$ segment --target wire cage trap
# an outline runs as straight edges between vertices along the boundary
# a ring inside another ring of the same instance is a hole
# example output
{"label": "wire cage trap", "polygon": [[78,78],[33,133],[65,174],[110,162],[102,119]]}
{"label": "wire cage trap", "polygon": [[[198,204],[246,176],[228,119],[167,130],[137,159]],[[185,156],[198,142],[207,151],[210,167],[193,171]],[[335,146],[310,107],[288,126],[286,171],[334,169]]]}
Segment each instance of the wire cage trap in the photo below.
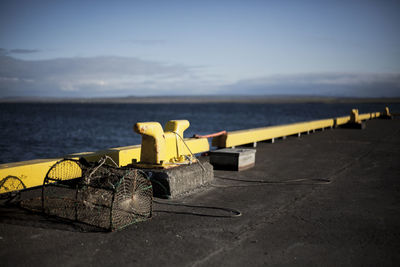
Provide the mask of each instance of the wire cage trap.
{"label": "wire cage trap", "polygon": [[65,159],[58,162],[50,168],[44,180],[41,198],[35,201],[25,202],[23,206],[33,209],[42,211],[46,214],[113,231],[123,228],[128,225],[149,219],[152,215],[153,192],[151,183],[143,172],[137,169],[123,168],[115,167],[105,164],[106,159],[101,160],[98,164],[90,165],[84,164],[80,161],[69,159]]}
{"label": "wire cage trap", "polygon": [[13,176],[9,175],[1,180],[0,183],[0,203],[9,203],[16,199],[20,198],[20,191],[26,189],[26,187],[22,180],[16,176]]}

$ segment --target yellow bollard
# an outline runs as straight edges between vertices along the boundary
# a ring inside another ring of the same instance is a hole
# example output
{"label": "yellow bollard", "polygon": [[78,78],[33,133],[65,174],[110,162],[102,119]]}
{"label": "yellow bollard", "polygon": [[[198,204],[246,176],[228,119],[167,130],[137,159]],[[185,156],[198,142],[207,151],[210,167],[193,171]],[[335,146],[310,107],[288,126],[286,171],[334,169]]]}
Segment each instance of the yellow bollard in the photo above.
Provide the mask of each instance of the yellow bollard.
{"label": "yellow bollard", "polygon": [[359,113],[358,109],[353,109],[351,110],[350,119],[350,123],[360,123],[359,114]]}
{"label": "yellow bollard", "polygon": [[142,135],[142,141],[141,154],[140,158],[142,162],[140,163],[161,165],[167,160],[166,155],[166,149],[164,132],[161,126],[158,122],[139,122],[134,125],[134,131],[137,133]]}
{"label": "yellow bollard", "polygon": [[190,125],[189,121],[185,120],[173,120],[166,123],[164,131],[158,122],[140,122],[135,124],[134,131],[142,135],[142,141],[140,162],[135,165],[145,168],[167,168],[196,161],[191,154],[188,147],[192,147],[196,151],[206,149],[208,152],[209,148],[207,139],[192,139],[184,141],[183,136],[184,132]]}
{"label": "yellow bollard", "polygon": [[385,107],[385,109],[383,113],[383,116],[386,117],[391,117],[390,110],[389,112],[389,107]]}
{"label": "yellow bollard", "polygon": [[184,163],[186,160],[185,154],[186,147],[182,140],[184,131],[190,126],[189,121],[185,120],[172,120],[167,122],[164,128],[165,133],[167,142],[167,145],[169,145],[168,156],[172,162]]}

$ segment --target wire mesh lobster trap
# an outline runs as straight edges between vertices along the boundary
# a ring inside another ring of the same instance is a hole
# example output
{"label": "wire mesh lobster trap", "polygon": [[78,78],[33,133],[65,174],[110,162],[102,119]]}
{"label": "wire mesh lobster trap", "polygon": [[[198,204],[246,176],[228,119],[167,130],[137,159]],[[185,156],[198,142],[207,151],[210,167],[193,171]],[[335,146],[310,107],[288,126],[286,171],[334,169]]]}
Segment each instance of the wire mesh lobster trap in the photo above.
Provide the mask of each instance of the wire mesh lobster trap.
{"label": "wire mesh lobster trap", "polygon": [[40,210],[46,214],[74,221],[109,230],[117,230],[134,223],[149,219],[152,215],[152,206],[153,196],[152,185],[143,172],[137,169],[123,168],[115,167],[105,164],[106,159],[103,159],[99,164],[89,165],[83,164],[79,161],[70,159],[64,159],[53,165],[47,174],[44,180],[40,201],[24,202],[25,207],[30,206],[31,209]]}

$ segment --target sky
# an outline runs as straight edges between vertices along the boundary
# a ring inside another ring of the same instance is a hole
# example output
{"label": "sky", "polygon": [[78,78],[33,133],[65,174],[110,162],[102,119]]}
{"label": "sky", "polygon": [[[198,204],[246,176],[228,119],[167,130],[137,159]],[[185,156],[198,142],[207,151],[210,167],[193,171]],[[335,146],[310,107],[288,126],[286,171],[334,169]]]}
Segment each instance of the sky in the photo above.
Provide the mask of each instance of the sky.
{"label": "sky", "polygon": [[400,97],[400,1],[381,0],[289,1],[281,0],[215,1],[150,1],[91,1],[87,0],[73,1],[36,1],[2,0],[0,4],[0,97],[30,96],[41,97],[100,97],[186,95],[310,95],[357,97]]}

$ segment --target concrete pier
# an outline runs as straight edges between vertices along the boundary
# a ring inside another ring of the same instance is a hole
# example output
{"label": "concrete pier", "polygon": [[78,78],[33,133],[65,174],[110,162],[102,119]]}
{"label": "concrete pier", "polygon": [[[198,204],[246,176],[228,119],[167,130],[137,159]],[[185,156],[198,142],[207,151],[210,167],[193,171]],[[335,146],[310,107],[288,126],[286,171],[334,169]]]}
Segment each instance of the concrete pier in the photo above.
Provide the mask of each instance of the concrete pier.
{"label": "concrete pier", "polygon": [[[250,266],[275,265],[332,266],[398,266],[400,261],[400,119],[382,120],[377,119],[366,122],[366,129],[338,129],[279,140],[272,144],[262,142],[257,145],[256,167],[242,172],[226,171],[214,171],[214,185],[194,194],[174,201],[192,205],[216,206],[239,209],[243,216],[230,218],[218,216],[228,215],[228,211],[154,203],[154,215],[151,220],[130,226],[120,231],[109,233],[96,232],[84,233],[76,226],[49,219],[8,206],[2,206],[0,212],[0,257],[2,266],[98,266]],[[258,182],[234,181],[229,179],[238,179]]]}

